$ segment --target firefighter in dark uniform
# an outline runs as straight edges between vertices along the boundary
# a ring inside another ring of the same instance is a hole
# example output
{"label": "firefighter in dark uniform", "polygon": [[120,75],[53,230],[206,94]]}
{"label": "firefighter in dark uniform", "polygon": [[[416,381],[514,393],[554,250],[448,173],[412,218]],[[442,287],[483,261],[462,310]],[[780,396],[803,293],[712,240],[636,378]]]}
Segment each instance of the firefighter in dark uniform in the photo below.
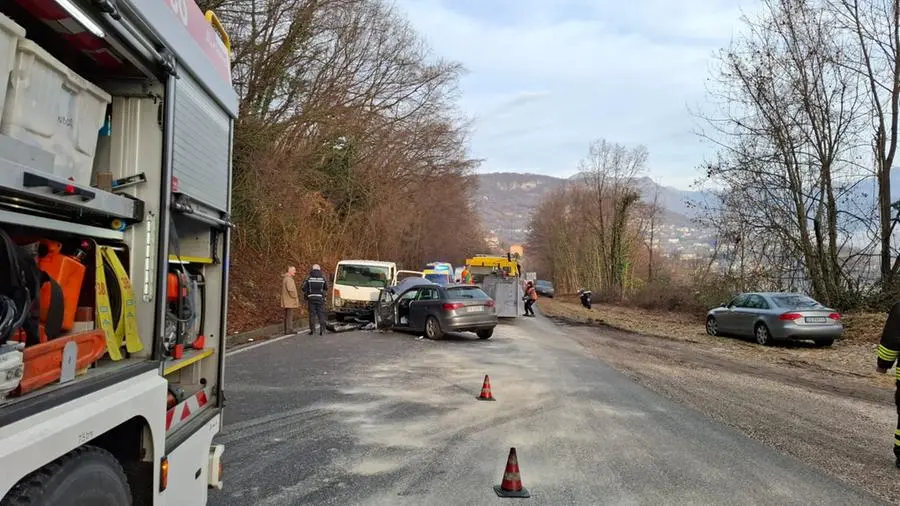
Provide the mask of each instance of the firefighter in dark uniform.
{"label": "firefighter in dark uniform", "polygon": [[[900,353],[900,302],[896,302],[891,309],[884,327],[877,353],[877,372],[884,374],[894,365],[897,360]],[[898,420],[897,427],[895,431],[894,448],[894,453],[896,460],[896,466],[900,469],[900,368],[898,367],[895,396],[895,402],[898,414]]]}
{"label": "firefighter in dark uniform", "polygon": [[323,335],[326,326],[325,305],[325,298],[328,286],[327,281],[322,273],[320,265],[315,264],[309,274],[302,284],[302,291],[307,302],[309,317],[310,336],[315,333],[316,321],[319,325],[319,335]]}

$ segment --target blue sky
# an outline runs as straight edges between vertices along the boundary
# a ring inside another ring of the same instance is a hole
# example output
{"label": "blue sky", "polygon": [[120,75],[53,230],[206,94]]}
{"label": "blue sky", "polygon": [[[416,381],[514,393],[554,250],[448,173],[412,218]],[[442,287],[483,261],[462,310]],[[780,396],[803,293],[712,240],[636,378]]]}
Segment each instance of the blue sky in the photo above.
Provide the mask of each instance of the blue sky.
{"label": "blue sky", "polygon": [[703,106],[713,52],[728,44],[742,14],[736,0],[633,0],[629,2],[597,0],[396,0],[396,5],[426,39],[436,55],[461,62],[469,71],[462,81],[462,109],[475,119],[471,148],[473,156],[486,159],[480,172],[510,171],[538,173],[565,177],[574,173],[591,140],[600,137],[623,144],[645,144],[650,151],[649,175],[663,184],[685,189],[695,180],[696,168],[713,149],[693,134],[697,121],[689,111]]}

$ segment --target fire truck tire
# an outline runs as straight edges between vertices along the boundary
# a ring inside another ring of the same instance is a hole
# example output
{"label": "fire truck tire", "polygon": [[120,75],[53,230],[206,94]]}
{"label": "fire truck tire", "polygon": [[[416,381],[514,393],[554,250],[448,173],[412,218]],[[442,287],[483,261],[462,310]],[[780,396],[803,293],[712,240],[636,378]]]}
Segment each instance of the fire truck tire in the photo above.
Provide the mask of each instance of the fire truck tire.
{"label": "fire truck tire", "polygon": [[34,505],[57,506],[79,505],[102,506],[132,506],[131,490],[122,467],[113,455],[101,448],[92,446],[82,446],[27,476],[13,487],[7,496],[0,502],[0,506],[17,506]]}

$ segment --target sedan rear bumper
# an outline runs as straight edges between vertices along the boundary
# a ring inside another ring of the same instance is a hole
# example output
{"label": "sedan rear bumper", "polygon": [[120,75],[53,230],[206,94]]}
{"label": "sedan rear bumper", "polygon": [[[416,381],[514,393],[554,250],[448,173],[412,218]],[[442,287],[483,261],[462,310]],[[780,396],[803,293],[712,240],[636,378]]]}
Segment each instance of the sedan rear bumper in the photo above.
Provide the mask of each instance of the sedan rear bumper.
{"label": "sedan rear bumper", "polygon": [[771,329],[773,337],[777,339],[792,340],[838,339],[842,337],[844,329],[842,325],[799,325],[791,324],[782,326],[780,329]]}
{"label": "sedan rear bumper", "polygon": [[495,313],[490,313],[486,312],[483,314],[479,314],[453,315],[455,316],[445,315],[441,324],[442,330],[452,332],[467,332],[493,328],[498,324],[498,319]]}

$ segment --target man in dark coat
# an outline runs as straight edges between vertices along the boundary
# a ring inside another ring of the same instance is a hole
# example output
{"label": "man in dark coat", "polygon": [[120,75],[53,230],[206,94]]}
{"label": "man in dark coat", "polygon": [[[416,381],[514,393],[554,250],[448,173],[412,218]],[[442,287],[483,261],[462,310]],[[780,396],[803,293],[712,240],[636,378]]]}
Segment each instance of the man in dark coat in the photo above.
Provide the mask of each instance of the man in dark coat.
{"label": "man in dark coat", "polygon": [[310,334],[314,335],[317,321],[319,325],[319,335],[323,335],[326,326],[325,305],[325,301],[328,285],[319,265],[315,264],[307,277],[302,284],[302,291],[307,302],[309,317]]}

